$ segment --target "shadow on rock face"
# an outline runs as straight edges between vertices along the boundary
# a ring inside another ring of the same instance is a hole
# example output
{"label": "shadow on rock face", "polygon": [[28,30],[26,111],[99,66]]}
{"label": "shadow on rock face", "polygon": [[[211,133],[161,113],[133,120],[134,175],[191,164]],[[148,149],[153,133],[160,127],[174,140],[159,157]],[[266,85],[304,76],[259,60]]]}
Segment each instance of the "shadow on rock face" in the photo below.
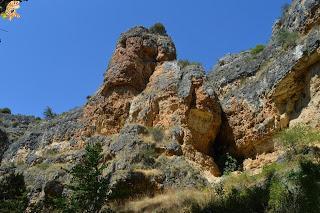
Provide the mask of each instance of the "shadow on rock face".
{"label": "shadow on rock face", "polygon": [[8,147],[8,138],[6,132],[4,132],[4,131],[0,129],[0,162],[2,159],[2,157],[4,153]]}

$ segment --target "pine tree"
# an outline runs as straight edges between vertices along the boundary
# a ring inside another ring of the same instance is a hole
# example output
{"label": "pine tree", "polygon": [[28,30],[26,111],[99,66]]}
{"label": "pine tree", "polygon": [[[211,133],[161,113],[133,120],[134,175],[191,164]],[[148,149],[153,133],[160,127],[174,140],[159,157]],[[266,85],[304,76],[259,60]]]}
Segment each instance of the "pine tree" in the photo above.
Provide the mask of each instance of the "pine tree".
{"label": "pine tree", "polygon": [[102,173],[105,167],[106,166],[99,166],[102,160],[102,148],[101,144],[97,143],[98,144],[90,144],[86,146],[85,152],[86,152],[81,162],[68,172],[72,177],[72,184],[67,187],[72,190],[71,196],[56,200],[56,206],[60,206],[60,209],[63,209],[63,212],[90,212],[94,213],[99,211],[106,202],[109,185],[109,178],[103,177]]}

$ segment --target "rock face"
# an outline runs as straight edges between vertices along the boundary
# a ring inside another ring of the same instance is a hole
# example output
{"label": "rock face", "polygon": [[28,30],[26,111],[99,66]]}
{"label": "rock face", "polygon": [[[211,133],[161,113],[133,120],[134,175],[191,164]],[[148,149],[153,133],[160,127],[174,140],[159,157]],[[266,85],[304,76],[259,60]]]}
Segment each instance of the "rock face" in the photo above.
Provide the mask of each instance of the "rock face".
{"label": "rock face", "polygon": [[89,102],[85,108],[85,117],[89,119],[90,126],[88,130],[88,134],[98,133],[106,135],[118,133],[125,123],[128,116],[131,101],[134,97],[144,90],[157,64],[167,61],[176,60],[176,49],[170,37],[151,33],[145,27],[136,27],[121,35],[116,47],[115,52],[109,64],[105,77],[103,85],[97,93]]}
{"label": "rock face", "polygon": [[160,128],[165,132],[165,136],[169,141],[173,141],[184,146],[184,152],[189,154],[192,160],[198,162],[206,161],[206,166],[214,175],[219,175],[219,171],[212,158],[208,156],[221,125],[221,110],[214,93],[213,89],[203,87],[206,79],[204,70],[199,66],[191,66],[181,69],[175,60],[176,56],[175,47],[170,37],[151,33],[143,27],[136,27],[121,36],[105,76],[104,84],[94,97],[89,101],[84,110],[84,116],[89,125],[84,133],[85,135],[100,134],[106,135],[117,134],[125,124],[136,123],[153,128]]}
{"label": "rock face", "polygon": [[[183,149],[186,156],[190,156],[192,160],[198,162],[202,165],[203,158],[210,153],[214,141],[220,129],[221,121],[221,110],[214,93],[213,89],[203,87],[206,80],[204,69],[200,66],[188,66],[182,69],[178,66],[177,62],[166,62],[157,67],[144,91],[133,99],[130,109],[128,123],[140,123],[145,126],[162,128],[165,131],[169,139],[183,145]],[[212,160],[212,162],[207,166],[215,175],[219,174],[218,169]],[[204,156],[196,156],[196,152],[204,153]],[[207,161],[211,161],[209,157],[205,157]]]}
{"label": "rock face", "polygon": [[[271,41],[261,53],[255,54],[250,51],[245,52],[235,55],[228,55],[220,60],[213,70],[209,75],[210,85],[216,89],[224,113],[223,126],[218,140],[227,147],[234,152],[245,157],[253,156],[258,153],[272,150],[272,144],[265,143],[270,135],[274,132],[289,126],[290,121],[302,116],[301,111],[307,106],[313,103],[314,95],[318,91],[317,81],[317,74],[319,70],[320,52],[319,9],[319,1],[308,0],[304,1],[293,1],[292,5],[284,16],[275,24]],[[289,40],[294,37],[294,42]],[[313,112],[312,106],[308,106]]]}
{"label": "rock face", "polygon": [[[30,206],[40,203],[45,196],[54,197],[66,192],[64,185],[70,178],[64,169],[69,169],[80,161],[87,143],[102,143],[104,159],[101,163],[107,165],[104,175],[110,179],[110,197],[114,199],[129,199],[143,195],[151,195],[172,188],[202,188],[214,182],[221,172],[215,162],[223,154],[230,152],[240,157],[249,158],[243,164],[245,170],[258,170],[262,168],[261,164],[274,162],[275,157],[271,152],[274,148],[270,137],[276,132],[287,127],[303,123],[320,128],[320,11],[320,2],[316,0],[294,0],[292,5],[280,20],[274,25],[272,38],[262,52],[248,51],[223,57],[207,76],[201,66],[192,65],[181,68],[176,60],[176,50],[170,36],[155,34],[143,27],[136,27],[121,35],[105,75],[103,85],[84,107],[74,109],[62,114],[51,120],[42,120],[26,116],[0,114],[0,143],[1,172],[14,163],[16,172],[23,172],[26,184],[31,190],[29,194]],[[260,153],[266,153],[259,157],[255,156]]]}

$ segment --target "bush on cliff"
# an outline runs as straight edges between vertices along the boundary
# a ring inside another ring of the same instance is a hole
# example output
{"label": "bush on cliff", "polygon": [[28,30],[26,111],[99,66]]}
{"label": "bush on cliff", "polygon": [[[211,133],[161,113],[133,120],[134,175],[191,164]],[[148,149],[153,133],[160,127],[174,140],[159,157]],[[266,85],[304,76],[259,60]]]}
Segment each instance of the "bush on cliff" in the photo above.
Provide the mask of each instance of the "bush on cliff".
{"label": "bush on cliff", "polygon": [[256,47],[251,49],[250,53],[251,51],[251,54],[256,55],[263,51],[265,49],[265,45],[256,45]]}
{"label": "bush on cliff", "polygon": [[167,33],[165,27],[162,23],[157,23],[155,24],[149,28],[149,31],[152,33],[162,35],[167,35]]}
{"label": "bush on cliff", "polygon": [[239,169],[240,166],[238,160],[233,156],[229,153],[225,153],[227,154],[222,155],[217,159],[217,163],[219,167],[222,171],[223,174],[226,175],[230,174],[230,173],[235,171]]}
{"label": "bush on cliff", "polygon": [[288,49],[288,48],[296,46],[297,42],[297,41],[299,37],[298,33],[294,32],[290,32],[289,30],[285,29],[281,29],[278,33],[276,37],[276,38],[278,42],[283,48]]}
{"label": "bush on cliff", "polygon": [[7,114],[11,114],[11,110],[8,108],[1,108],[0,111],[0,113]]}
{"label": "bush on cliff", "polygon": [[49,120],[54,118],[58,115],[57,114],[53,112],[52,108],[48,106],[49,107],[46,107],[43,113],[43,114],[45,118],[45,119]]}

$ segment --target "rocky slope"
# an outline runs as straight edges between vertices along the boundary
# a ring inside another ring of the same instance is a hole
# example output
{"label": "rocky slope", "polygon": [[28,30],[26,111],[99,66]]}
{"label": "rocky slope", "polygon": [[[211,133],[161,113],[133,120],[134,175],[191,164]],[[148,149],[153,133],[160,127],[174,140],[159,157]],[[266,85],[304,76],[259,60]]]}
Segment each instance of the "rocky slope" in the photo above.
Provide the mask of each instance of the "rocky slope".
{"label": "rocky slope", "polygon": [[29,189],[30,207],[40,202],[44,196],[44,189],[52,186],[53,182],[63,184],[68,182],[69,178],[64,169],[73,167],[81,158],[86,144],[100,142],[104,147],[104,164],[108,165],[104,173],[111,174],[111,197],[122,195],[116,199],[131,199],[142,195],[152,195],[165,190],[175,188],[200,188],[208,186],[218,180],[222,169],[217,166],[218,159],[229,152],[242,159],[253,158],[244,162],[245,169],[256,163],[254,157],[261,162],[269,163],[277,160],[278,154],[267,154],[274,151],[272,134],[288,127],[303,123],[319,128],[320,44],[320,2],[316,0],[295,0],[282,18],[275,23],[272,38],[262,52],[247,51],[223,57],[207,76],[201,66],[195,65],[180,67],[176,59],[176,49],[172,40],[167,34],[157,34],[143,27],[136,27],[121,35],[107,70],[101,87],[85,106],[66,112],[51,120],[41,121],[31,117],[0,114],[0,146],[1,172],[13,164],[18,172],[23,172]]}

